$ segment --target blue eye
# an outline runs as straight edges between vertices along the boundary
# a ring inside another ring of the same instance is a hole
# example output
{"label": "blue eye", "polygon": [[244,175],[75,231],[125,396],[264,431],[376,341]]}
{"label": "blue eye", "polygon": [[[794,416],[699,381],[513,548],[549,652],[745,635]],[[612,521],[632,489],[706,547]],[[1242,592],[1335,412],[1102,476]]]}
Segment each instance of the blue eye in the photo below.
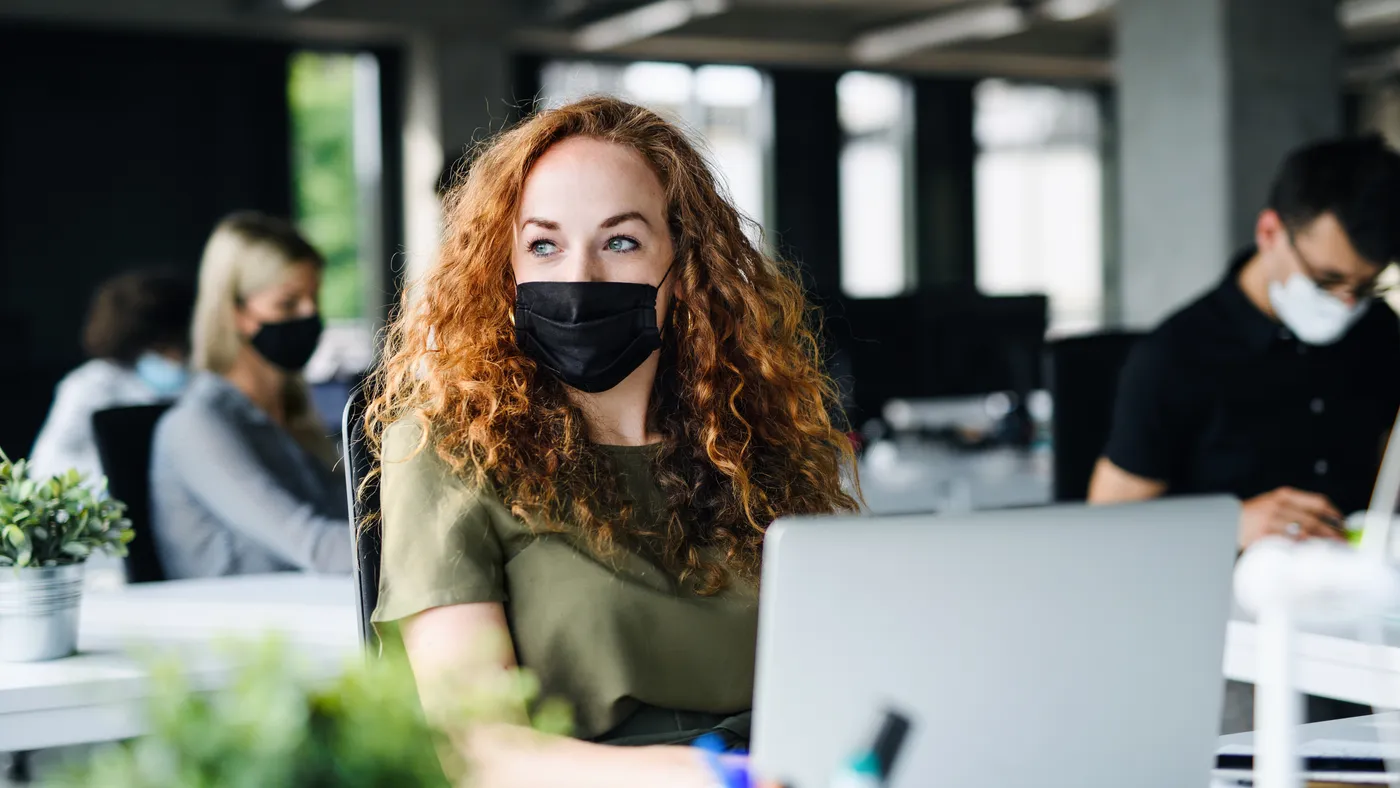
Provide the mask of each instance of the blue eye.
{"label": "blue eye", "polygon": [[640,248],[640,244],[634,239],[626,236],[615,236],[607,241],[605,248],[609,251],[622,253],[634,251]]}
{"label": "blue eye", "polygon": [[543,257],[553,253],[559,249],[554,242],[547,240],[538,240],[529,244],[527,248],[532,255]]}

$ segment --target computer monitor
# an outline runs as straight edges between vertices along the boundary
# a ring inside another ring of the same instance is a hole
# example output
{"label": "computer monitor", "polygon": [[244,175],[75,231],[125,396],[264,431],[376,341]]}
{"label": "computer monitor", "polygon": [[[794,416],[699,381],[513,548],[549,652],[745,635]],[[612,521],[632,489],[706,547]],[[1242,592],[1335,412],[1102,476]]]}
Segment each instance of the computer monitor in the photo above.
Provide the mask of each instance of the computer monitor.
{"label": "computer monitor", "polygon": [[887,299],[847,299],[828,305],[826,323],[831,342],[848,358],[853,399],[862,415],[877,415],[889,399],[954,397],[1006,391],[1024,395],[1042,386],[1044,338],[1048,322],[1048,301],[1043,295],[989,296],[965,289],[940,289]]}

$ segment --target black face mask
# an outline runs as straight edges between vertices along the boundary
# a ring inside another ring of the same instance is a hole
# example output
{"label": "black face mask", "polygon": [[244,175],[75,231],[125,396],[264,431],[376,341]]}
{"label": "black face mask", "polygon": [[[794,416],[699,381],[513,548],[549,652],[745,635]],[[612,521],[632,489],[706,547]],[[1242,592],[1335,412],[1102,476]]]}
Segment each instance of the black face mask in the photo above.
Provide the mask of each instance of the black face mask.
{"label": "black face mask", "polygon": [[589,393],[604,392],[617,386],[661,346],[656,307],[659,287],[645,284],[605,282],[530,282],[517,285],[515,316],[516,342],[523,352],[570,387]]}
{"label": "black face mask", "polygon": [[288,372],[297,372],[304,368],[316,349],[322,333],[322,322],[319,314],[276,323],[264,323],[249,341],[252,347],[269,362]]}

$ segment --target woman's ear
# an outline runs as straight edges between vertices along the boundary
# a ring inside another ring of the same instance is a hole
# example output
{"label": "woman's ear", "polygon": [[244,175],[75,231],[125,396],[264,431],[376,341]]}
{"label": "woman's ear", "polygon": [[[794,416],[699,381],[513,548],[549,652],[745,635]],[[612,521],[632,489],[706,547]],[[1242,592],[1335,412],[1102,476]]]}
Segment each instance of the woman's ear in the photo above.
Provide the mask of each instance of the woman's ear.
{"label": "woman's ear", "polygon": [[232,310],[234,330],[244,340],[250,339],[260,328],[260,323],[251,315],[244,304],[235,303]]}

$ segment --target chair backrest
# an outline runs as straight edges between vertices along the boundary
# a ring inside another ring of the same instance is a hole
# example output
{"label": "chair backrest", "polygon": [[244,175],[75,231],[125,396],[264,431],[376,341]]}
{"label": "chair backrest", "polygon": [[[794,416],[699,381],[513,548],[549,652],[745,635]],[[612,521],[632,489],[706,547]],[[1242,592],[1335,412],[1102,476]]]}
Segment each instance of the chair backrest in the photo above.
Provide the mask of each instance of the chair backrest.
{"label": "chair backrest", "polygon": [[164,581],[167,577],[160,560],[154,536],[150,508],[150,470],[153,436],[158,420],[170,408],[169,403],[107,409],[93,413],[92,422],[97,451],[113,497],[126,503],[136,536],[129,546],[125,565],[128,583]]}
{"label": "chair backrest", "polygon": [[1082,501],[1086,499],[1094,467],[1106,444],[1110,431],[1119,375],[1130,351],[1142,334],[1127,332],[1113,332],[1064,339],[1049,344],[1047,376],[1054,403],[1052,424],[1054,447],[1055,500],[1062,502]]}
{"label": "chair backrest", "polygon": [[345,407],[342,420],[343,459],[346,471],[349,523],[355,554],[353,574],[357,590],[357,605],[362,643],[373,653],[378,653],[379,637],[369,619],[378,603],[381,541],[380,536],[378,476],[365,484],[373,468],[373,458],[365,441],[364,418],[368,398],[367,386],[361,385],[354,390]]}

